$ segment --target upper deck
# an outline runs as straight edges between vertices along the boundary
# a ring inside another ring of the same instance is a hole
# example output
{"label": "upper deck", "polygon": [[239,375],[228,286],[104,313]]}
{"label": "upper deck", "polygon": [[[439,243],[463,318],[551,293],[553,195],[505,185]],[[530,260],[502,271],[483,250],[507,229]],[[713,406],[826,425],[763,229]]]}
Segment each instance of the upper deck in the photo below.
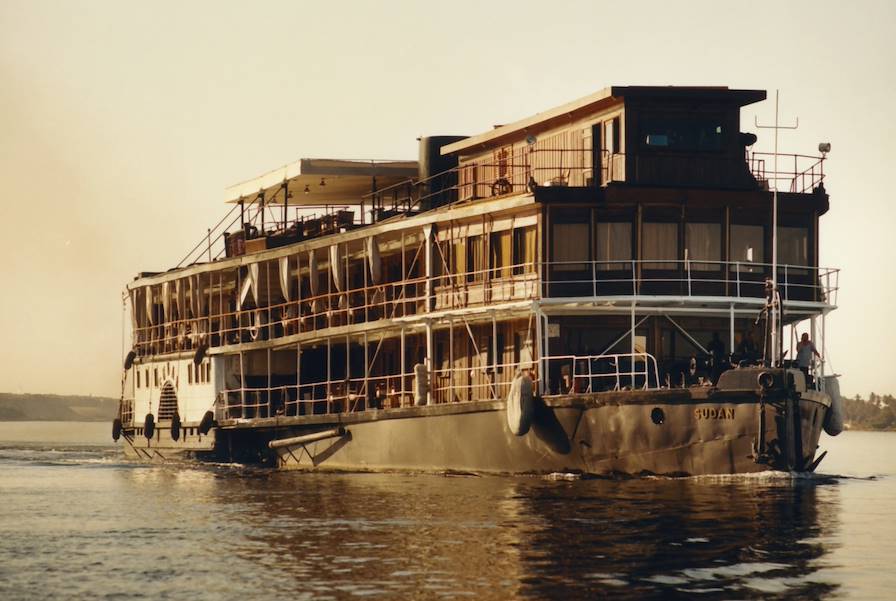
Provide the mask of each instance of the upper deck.
{"label": "upper deck", "polygon": [[544,311],[628,312],[633,305],[689,312],[756,311],[763,303],[763,280],[772,273],[771,186],[779,187],[778,277],[792,320],[835,307],[838,271],[818,267],[818,219],[828,208],[822,157],[786,155],[782,171],[771,172],[772,157],[748,150],[755,138],[739,131],[739,108],[765,98],[765,92],[716,88],[613,88],[471,138],[454,138],[441,146],[423,143],[420,162],[305,160],[229,189],[232,211],[182,262],[185,267],[139,278],[129,286],[134,312],[135,347],[142,354],[172,353],[204,344],[219,347],[319,337],[459,313],[539,306]]}

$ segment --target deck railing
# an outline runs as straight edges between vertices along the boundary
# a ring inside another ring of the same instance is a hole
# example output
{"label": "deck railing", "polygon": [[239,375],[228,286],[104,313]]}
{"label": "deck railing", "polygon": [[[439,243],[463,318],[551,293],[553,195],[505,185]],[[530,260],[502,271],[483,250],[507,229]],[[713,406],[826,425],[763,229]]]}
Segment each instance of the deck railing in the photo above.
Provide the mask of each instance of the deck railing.
{"label": "deck railing", "polygon": [[[513,266],[505,266],[434,276],[429,297],[425,277],[319,294],[312,297],[223,312],[197,318],[173,319],[160,324],[138,327],[134,333],[134,347],[140,357],[195,349],[200,345],[219,346],[268,340],[306,332],[324,331],[330,328],[419,315],[427,312],[427,302],[433,311],[490,306],[503,303],[546,299],[673,296],[683,298],[733,300],[764,298],[765,278],[771,275],[771,265],[766,263],[695,260],[686,261],[650,259],[610,261],[559,261]],[[783,301],[808,301],[836,307],[839,288],[839,269],[788,265],[778,265],[778,283]]]}
{"label": "deck railing", "polygon": [[620,353],[622,354],[546,356],[542,361],[525,361],[434,369],[426,375],[428,385],[418,388],[415,373],[405,373],[282,384],[263,387],[232,387],[221,392],[218,419],[251,419],[281,416],[329,415],[412,406],[419,403],[426,403],[426,398],[415,398],[414,390],[429,391],[429,404],[443,404],[505,400],[515,377],[522,372],[528,373],[537,391],[540,370],[548,375],[547,395],[584,394],[623,389],[660,389],[659,372],[656,359],[648,353]]}

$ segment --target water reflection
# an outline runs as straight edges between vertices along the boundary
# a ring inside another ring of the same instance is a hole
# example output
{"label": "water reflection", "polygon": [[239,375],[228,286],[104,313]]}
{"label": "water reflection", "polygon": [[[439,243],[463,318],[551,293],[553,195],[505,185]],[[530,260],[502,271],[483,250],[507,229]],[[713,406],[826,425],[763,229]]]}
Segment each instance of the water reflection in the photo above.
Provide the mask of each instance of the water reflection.
{"label": "water reflection", "polygon": [[413,593],[443,597],[566,599],[594,595],[620,598],[679,597],[723,598],[816,597],[834,594],[838,586],[815,577],[837,523],[838,493],[836,484],[785,478],[731,480],[726,482],[670,480],[547,482],[535,479],[470,478],[365,474],[343,475],[257,473],[250,476],[218,478],[216,506],[243,509],[227,518],[239,522],[245,539],[234,539],[232,553],[271,576],[271,582],[290,582],[312,596],[338,593],[393,596]]}

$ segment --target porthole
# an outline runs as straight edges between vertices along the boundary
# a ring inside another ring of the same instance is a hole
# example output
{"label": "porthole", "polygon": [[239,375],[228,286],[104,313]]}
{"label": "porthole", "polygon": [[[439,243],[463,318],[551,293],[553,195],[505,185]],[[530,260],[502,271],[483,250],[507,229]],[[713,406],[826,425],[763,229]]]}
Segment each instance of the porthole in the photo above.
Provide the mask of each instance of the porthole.
{"label": "porthole", "polygon": [[651,412],[651,419],[655,425],[662,425],[665,421],[665,415],[664,410],[656,406]]}

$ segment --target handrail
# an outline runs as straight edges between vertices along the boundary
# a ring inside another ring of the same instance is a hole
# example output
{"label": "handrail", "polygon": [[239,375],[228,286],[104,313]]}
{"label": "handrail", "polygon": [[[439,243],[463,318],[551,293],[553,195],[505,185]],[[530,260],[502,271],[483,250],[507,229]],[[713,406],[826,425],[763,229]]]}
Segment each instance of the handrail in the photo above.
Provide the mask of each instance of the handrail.
{"label": "handrail", "polygon": [[[334,291],[258,306],[215,312],[210,315],[169,319],[157,324],[137,326],[134,331],[134,347],[141,356],[193,349],[202,344],[216,346],[276,338],[302,332],[323,330],[330,327],[417,315],[427,311],[427,302],[436,310],[476,307],[503,302],[546,299],[619,297],[649,295],[731,299],[758,299],[764,297],[764,278],[771,273],[771,264],[733,261],[643,259],[612,261],[556,261],[495,267],[434,276],[428,292],[426,276]],[[836,307],[839,288],[839,269],[781,264],[778,282],[784,301],[809,300]],[[227,301],[235,301],[228,292]]]}
{"label": "handrail", "polygon": [[[560,385],[559,394],[598,392],[593,388],[603,380],[609,379],[613,385],[612,390],[622,390],[625,386],[647,390],[660,388],[659,372],[657,362],[654,356],[648,353],[635,352],[597,355],[568,355],[546,356],[541,360],[548,366],[546,371],[551,372],[551,363],[560,363],[561,367]],[[601,365],[609,365],[612,369],[608,371],[595,371]],[[628,360],[630,367],[628,371],[620,368],[624,360]],[[572,369],[566,374],[562,374],[562,367],[571,365]],[[636,369],[637,363],[643,363],[643,369]],[[636,382],[643,378],[639,387]],[[579,369],[584,366],[585,370],[580,373]]]}

